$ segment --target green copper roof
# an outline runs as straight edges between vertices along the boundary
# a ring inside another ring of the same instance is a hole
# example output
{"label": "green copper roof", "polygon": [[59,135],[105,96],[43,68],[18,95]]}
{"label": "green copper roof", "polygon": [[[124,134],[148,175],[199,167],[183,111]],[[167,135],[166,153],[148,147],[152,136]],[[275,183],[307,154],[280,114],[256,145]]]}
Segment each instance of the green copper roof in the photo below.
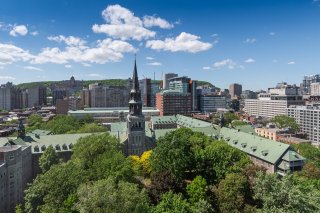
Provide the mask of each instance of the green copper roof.
{"label": "green copper roof", "polygon": [[303,157],[296,152],[292,150],[289,150],[282,158],[283,160],[288,161],[296,161],[305,160],[307,159]]}
{"label": "green copper roof", "polygon": [[282,157],[290,147],[289,145],[264,138],[247,133],[242,132],[237,130],[223,127],[220,132],[220,137],[222,138],[230,145],[247,153],[248,154],[256,157],[271,163],[274,164],[282,158]]}
{"label": "green copper roof", "polygon": [[176,116],[152,116],[151,118],[151,122],[154,124],[167,124],[176,123],[177,121],[177,120]]}
{"label": "green copper roof", "polygon": [[239,125],[241,126],[236,126],[235,129],[240,130],[242,132],[249,133],[253,133],[251,134],[257,135],[253,126],[249,125]]}

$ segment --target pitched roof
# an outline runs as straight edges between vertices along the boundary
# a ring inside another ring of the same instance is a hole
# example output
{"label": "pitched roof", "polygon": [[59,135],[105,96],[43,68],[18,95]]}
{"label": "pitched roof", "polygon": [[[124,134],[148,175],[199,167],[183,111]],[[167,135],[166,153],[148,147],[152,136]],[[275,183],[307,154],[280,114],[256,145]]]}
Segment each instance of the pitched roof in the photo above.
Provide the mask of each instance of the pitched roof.
{"label": "pitched roof", "polygon": [[223,127],[220,132],[220,138],[222,138],[230,145],[251,155],[273,164],[279,161],[286,152],[290,147],[290,145],[278,142],[268,139],[257,136],[247,133],[242,132],[235,129],[231,129],[229,128]]}

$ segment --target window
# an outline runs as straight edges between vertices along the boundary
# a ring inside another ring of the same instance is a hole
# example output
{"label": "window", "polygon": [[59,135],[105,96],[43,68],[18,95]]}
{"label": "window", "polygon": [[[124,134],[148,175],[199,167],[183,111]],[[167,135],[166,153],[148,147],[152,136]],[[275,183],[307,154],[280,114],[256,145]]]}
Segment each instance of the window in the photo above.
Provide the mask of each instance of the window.
{"label": "window", "polygon": [[9,156],[10,161],[11,160],[14,160],[14,153],[11,153]]}

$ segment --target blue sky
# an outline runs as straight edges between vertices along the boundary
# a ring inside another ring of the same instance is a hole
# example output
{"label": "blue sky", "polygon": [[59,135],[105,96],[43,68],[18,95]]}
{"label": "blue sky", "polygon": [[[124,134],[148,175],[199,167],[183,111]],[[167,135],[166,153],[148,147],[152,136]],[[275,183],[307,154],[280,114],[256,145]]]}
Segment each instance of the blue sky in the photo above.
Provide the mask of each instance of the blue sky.
{"label": "blue sky", "polygon": [[230,83],[239,82],[246,89],[258,90],[274,86],[277,82],[300,83],[304,75],[320,73],[320,0],[218,0],[188,1],[166,0],[114,1],[92,0],[88,1],[66,0],[30,0],[26,1],[12,0],[0,0],[0,84],[10,80],[16,83],[36,81],[69,79],[72,74],[79,79],[129,78],[132,73],[134,56],[136,52],[140,78],[147,77],[153,78],[154,72],[157,80],[161,78],[162,73],[173,72],[199,80],[206,80],[221,88],[227,88]]}

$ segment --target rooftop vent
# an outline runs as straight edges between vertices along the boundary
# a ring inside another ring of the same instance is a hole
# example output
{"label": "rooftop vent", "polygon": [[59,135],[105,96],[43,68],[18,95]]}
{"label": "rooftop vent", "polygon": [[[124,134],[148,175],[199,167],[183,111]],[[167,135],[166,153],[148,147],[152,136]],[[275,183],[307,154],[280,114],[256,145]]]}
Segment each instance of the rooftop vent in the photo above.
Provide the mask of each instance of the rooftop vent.
{"label": "rooftop vent", "polygon": [[237,144],[238,142],[238,140],[233,140],[233,144]]}
{"label": "rooftop vent", "polygon": [[46,150],[46,146],[44,144],[41,148],[42,151],[45,151]]}
{"label": "rooftop vent", "polygon": [[254,153],[257,149],[257,146],[252,146],[251,149]]}
{"label": "rooftop vent", "polygon": [[241,145],[244,149],[245,147],[246,149],[247,143],[241,143]]}
{"label": "rooftop vent", "polygon": [[268,154],[268,150],[265,150],[261,151],[261,152],[263,156],[267,156]]}

